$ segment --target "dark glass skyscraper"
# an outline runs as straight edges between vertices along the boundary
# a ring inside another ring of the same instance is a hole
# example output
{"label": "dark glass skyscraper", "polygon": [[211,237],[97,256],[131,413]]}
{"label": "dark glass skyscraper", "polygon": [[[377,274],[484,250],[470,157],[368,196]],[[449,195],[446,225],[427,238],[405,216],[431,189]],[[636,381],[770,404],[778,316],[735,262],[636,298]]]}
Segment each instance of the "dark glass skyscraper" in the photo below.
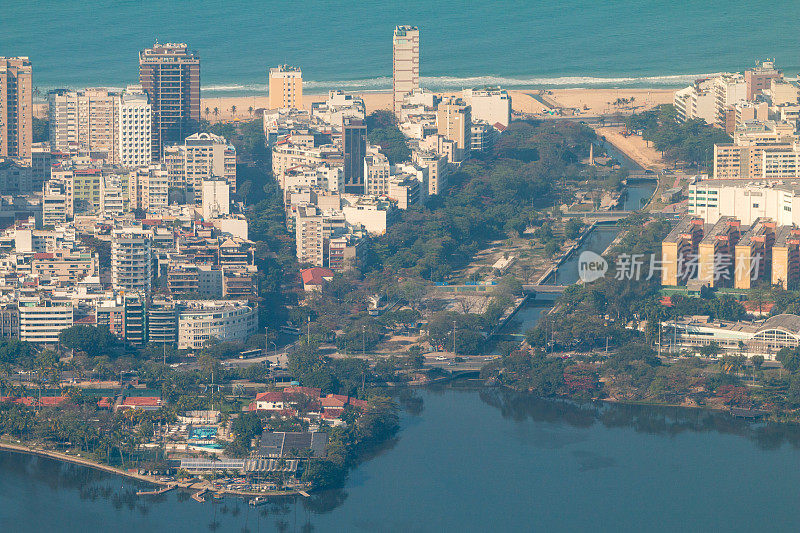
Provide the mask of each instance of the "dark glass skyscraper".
{"label": "dark glass skyscraper", "polygon": [[140,84],[149,97],[152,108],[153,125],[152,130],[152,152],[154,161],[161,160],[164,146],[182,142],[185,137],[195,132],[196,126],[200,119],[200,59],[196,52],[189,50],[186,44],[167,43],[162,45],[156,42],[152,48],[141,51],[139,57]]}
{"label": "dark glass skyscraper", "polygon": [[367,128],[366,124],[363,120],[351,118],[345,118],[343,122],[343,129],[342,133],[343,139],[342,146],[344,157],[344,182],[345,192],[350,193],[358,193],[363,194],[365,190],[364,167],[364,161],[366,153],[367,133]]}

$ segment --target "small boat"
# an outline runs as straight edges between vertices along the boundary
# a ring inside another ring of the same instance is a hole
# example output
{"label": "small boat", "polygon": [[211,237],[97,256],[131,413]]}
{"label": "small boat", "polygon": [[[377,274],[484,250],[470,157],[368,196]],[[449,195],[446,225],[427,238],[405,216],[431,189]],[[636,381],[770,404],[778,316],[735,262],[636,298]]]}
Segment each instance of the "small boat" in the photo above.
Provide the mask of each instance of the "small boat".
{"label": "small boat", "polygon": [[213,491],[212,496],[213,498],[217,500],[221,500],[224,499],[224,495],[220,493],[214,492]]}
{"label": "small boat", "polygon": [[260,496],[252,499],[248,502],[250,506],[259,506],[267,503],[268,499],[265,497]]}

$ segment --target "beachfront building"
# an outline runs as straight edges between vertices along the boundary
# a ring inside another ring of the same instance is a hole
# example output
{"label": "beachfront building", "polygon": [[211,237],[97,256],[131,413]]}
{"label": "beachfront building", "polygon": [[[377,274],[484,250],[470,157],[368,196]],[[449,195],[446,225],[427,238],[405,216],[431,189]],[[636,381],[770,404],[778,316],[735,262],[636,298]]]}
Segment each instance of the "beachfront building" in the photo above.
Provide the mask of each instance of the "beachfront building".
{"label": "beachfront building", "polygon": [[200,349],[210,339],[217,339],[223,341],[243,340],[256,333],[258,325],[257,308],[244,301],[234,300],[189,300],[182,302],[178,317],[178,349]]}
{"label": "beachfront building", "polygon": [[0,57],[0,157],[9,157],[23,159],[30,159],[33,136],[32,66],[28,57]]}
{"label": "beachfront building", "polygon": [[152,109],[146,92],[139,85],[129,85],[120,97],[118,110],[117,161],[124,167],[135,167],[148,166],[152,161]]}
{"label": "beachfront building", "polygon": [[396,115],[400,117],[404,96],[419,88],[419,67],[420,45],[419,40],[420,36],[419,29],[415,26],[400,25],[394,29],[393,40],[393,108]]}
{"label": "beachfront building", "polygon": [[773,61],[764,61],[759,65],[745,71],[744,75],[746,87],[746,97],[748,101],[752,101],[758,96],[771,89],[773,82],[784,79],[781,71],[775,68]]}
{"label": "beachfront building", "polygon": [[303,104],[302,73],[300,68],[287,65],[280,65],[269,70],[269,105],[270,109],[302,109]]}
{"label": "beachfront building", "polygon": [[676,110],[677,117],[680,121],[684,122],[688,120],[699,119],[713,125],[716,121],[716,99],[713,87],[713,80],[697,80],[693,85],[677,91],[674,96],[673,104]]}
{"label": "beachfront building", "polygon": [[462,92],[463,99],[471,106],[471,116],[474,121],[480,120],[484,121],[493,127],[497,124],[507,128],[511,121],[512,100],[507,91],[504,90],[499,87],[483,87],[485,88],[467,89]]}
{"label": "beachfront building", "polygon": [[139,81],[152,106],[152,158],[157,161],[161,159],[164,147],[182,142],[186,135],[200,121],[200,59],[197,53],[188,49],[188,45],[181,43],[172,43],[160,44],[156,42],[152,48],[142,50],[139,54]]}
{"label": "beachfront building", "polygon": [[170,188],[178,188],[186,191],[186,202],[191,203],[201,203],[202,197],[202,181],[212,179],[222,179],[226,181],[232,194],[236,192],[236,148],[221,136],[209,133],[196,133],[186,138],[182,144],[166,147],[164,151],[164,161],[169,177]]}

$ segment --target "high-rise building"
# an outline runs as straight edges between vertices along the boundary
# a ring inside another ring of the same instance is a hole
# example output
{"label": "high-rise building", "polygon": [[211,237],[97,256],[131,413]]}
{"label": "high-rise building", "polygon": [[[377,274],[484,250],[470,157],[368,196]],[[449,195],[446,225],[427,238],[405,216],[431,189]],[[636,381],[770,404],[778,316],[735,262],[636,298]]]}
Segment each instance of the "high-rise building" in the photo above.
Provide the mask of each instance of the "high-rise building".
{"label": "high-rise building", "polygon": [[182,142],[187,135],[192,133],[200,119],[200,59],[196,52],[189,50],[186,44],[167,43],[162,45],[156,42],[153,47],[139,52],[139,68],[140,84],[149,97],[152,108],[153,125],[152,134],[152,152],[154,161],[160,159],[164,146]]}
{"label": "high-rise building", "polygon": [[399,116],[402,108],[404,96],[419,88],[419,29],[414,26],[397,26],[394,31],[393,38],[393,107],[395,114]]}
{"label": "high-rise building", "polygon": [[202,181],[219,177],[228,183],[231,194],[236,192],[236,148],[227,142],[223,137],[209,133],[197,133],[186,138],[183,144],[165,147],[164,152],[164,162],[169,175],[170,187],[184,189],[187,193],[186,201],[200,203],[202,192]]}
{"label": "high-rise building", "polygon": [[28,57],[16,57],[12,58],[0,57],[0,157],[11,157],[25,159],[31,158],[33,108],[32,99],[32,67]]}
{"label": "high-rise building", "polygon": [[58,89],[48,93],[51,149],[55,151],[66,152],[78,150],[106,154],[104,158],[109,163],[117,163],[118,112],[120,93],[103,88],[89,88],[77,91]]}
{"label": "high-rise building", "polygon": [[147,95],[140,86],[130,85],[121,96],[119,101],[118,118],[118,162],[122,165],[128,167],[135,167],[148,166],[152,160],[152,109]]}
{"label": "high-rise building", "polygon": [[783,77],[782,71],[776,69],[772,61],[763,61],[761,64],[754,68],[745,71],[746,95],[748,101],[754,100],[756,96],[760,94],[765,90],[769,90],[774,80],[781,80]]}
{"label": "high-rise building", "polygon": [[145,230],[128,229],[114,230],[112,237],[111,256],[112,264],[112,282],[114,289],[121,289],[149,293],[152,285],[152,255],[151,244],[152,232]]}
{"label": "high-rise building", "polygon": [[302,73],[300,68],[287,65],[282,65],[269,70],[269,105],[270,109],[301,109],[303,104],[302,81]]}
{"label": "high-rise building", "polygon": [[344,158],[344,180],[345,192],[350,193],[364,193],[365,186],[364,173],[364,161],[366,153],[367,141],[367,128],[366,123],[362,120],[349,118],[345,117],[343,121],[342,134],[342,143]]}
{"label": "high-rise building", "polygon": [[439,134],[455,143],[455,148],[463,153],[469,152],[470,147],[471,125],[471,108],[461,98],[447,97],[442,100],[437,109],[437,129]]}

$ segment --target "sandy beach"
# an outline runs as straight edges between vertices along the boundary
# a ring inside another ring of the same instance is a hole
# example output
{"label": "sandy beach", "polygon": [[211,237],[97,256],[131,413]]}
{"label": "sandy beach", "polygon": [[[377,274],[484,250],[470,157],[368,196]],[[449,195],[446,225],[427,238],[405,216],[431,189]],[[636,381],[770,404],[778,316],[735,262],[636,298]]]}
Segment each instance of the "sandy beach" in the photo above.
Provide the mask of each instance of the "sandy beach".
{"label": "sandy beach", "polygon": [[662,160],[661,155],[654,147],[640,136],[636,135],[623,135],[623,128],[615,127],[596,127],[595,130],[598,136],[605,137],[606,140],[645,169],[654,170],[665,169],[668,165]]}
{"label": "sandy beach", "polygon": [[[668,89],[557,89],[548,92],[543,96],[564,108],[578,108],[584,116],[595,116],[604,114],[640,112],[658,105],[672,102],[674,90]],[[213,122],[228,122],[234,120],[249,120],[257,115],[256,110],[266,108],[268,104],[268,95],[257,96],[201,98],[201,116]],[[531,90],[509,90],[514,111],[525,113],[540,113],[550,108],[532,97],[540,91]],[[391,109],[392,97],[391,92],[369,92],[357,94],[364,100],[368,113],[381,109]],[[312,103],[327,100],[327,94],[303,94],[303,108],[310,109]],[[634,98],[631,104],[618,106],[612,104],[619,99],[629,99]],[[441,95],[456,95],[460,93],[450,92]],[[231,109],[235,106],[235,114]],[[249,109],[253,110],[252,116]]]}

